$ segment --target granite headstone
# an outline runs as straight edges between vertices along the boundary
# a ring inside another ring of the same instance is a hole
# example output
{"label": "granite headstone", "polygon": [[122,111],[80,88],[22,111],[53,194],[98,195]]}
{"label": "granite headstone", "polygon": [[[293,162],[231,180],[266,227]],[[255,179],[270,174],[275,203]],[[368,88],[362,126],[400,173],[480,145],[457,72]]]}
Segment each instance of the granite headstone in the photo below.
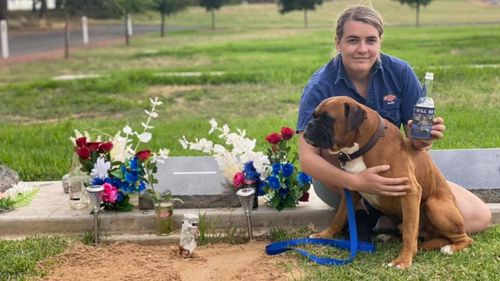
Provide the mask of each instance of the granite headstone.
{"label": "granite headstone", "polygon": [[17,172],[5,166],[1,165],[0,166],[0,192],[4,192],[8,189],[12,187],[12,185],[17,184],[19,181],[19,177]]}

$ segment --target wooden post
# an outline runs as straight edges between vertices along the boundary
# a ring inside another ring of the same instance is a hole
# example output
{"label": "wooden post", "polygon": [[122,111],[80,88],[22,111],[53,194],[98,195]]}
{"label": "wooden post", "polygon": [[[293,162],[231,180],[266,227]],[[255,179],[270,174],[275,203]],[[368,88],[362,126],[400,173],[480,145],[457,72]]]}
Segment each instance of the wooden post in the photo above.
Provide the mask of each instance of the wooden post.
{"label": "wooden post", "polygon": [[7,58],[9,57],[9,53],[8,34],[7,21],[5,20],[0,20],[0,37],[2,53],[2,58]]}
{"label": "wooden post", "polygon": [[88,20],[86,16],[82,16],[81,20],[82,28],[82,35],[83,43],[86,45],[88,45],[89,41],[88,28]]}

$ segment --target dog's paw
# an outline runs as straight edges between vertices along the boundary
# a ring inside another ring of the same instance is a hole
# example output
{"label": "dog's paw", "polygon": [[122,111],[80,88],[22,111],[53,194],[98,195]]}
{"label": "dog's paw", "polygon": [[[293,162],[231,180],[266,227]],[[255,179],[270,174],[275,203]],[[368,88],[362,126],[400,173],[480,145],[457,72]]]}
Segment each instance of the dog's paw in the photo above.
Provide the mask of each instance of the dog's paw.
{"label": "dog's paw", "polygon": [[390,267],[394,267],[398,269],[405,269],[409,268],[412,264],[412,261],[404,261],[400,259],[396,259],[387,264]]}
{"label": "dog's paw", "polygon": [[332,238],[332,236],[329,232],[325,231],[322,232],[317,233],[313,233],[311,235],[310,233],[309,238]]}
{"label": "dog's paw", "polygon": [[453,250],[451,246],[452,245],[446,245],[442,247],[441,247],[440,251],[442,254],[451,255],[453,254]]}
{"label": "dog's paw", "polygon": [[376,236],[376,240],[382,242],[386,242],[390,241],[395,240],[395,237],[391,235],[387,234],[382,234],[384,233],[380,234]]}

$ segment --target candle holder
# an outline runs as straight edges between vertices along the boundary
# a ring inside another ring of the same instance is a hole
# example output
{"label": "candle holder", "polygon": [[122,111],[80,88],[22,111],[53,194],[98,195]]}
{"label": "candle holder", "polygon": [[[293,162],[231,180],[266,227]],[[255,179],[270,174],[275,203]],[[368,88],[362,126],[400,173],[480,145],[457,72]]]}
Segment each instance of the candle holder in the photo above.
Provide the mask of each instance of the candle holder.
{"label": "candle holder", "polygon": [[87,187],[86,190],[88,192],[93,208],[91,212],[92,215],[93,213],[94,221],[94,244],[97,246],[99,242],[99,214],[101,209],[102,195],[103,190],[104,192],[104,187],[101,185],[92,185],[94,186]]}
{"label": "candle holder", "polygon": [[253,206],[253,202],[255,191],[253,188],[244,188],[237,191],[237,195],[240,201],[242,207],[245,213],[247,220],[247,224],[249,241],[253,239],[252,224],[251,217],[251,213]]}

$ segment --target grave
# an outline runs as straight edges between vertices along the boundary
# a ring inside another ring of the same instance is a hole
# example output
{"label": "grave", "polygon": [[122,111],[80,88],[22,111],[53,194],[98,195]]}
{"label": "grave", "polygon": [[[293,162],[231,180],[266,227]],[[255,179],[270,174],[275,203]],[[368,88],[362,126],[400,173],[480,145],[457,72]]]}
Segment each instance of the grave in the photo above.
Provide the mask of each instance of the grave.
{"label": "grave", "polygon": [[158,170],[157,174],[158,184],[154,186],[157,192],[171,191],[174,197],[182,199],[185,203],[175,203],[176,208],[215,208],[240,207],[239,200],[231,184],[226,180],[214,158],[208,156],[206,157],[172,157],[165,159],[165,163],[158,163]]}
{"label": "grave", "polygon": [[[156,191],[163,192],[169,189],[175,197],[182,199],[184,203],[176,204],[176,208],[218,208],[239,207],[239,202],[231,184],[225,178],[217,163],[213,157],[208,156],[204,157],[175,157],[167,158],[164,163],[158,163],[158,170],[157,177],[159,182],[155,187]],[[430,154],[447,179],[460,185],[471,191],[487,203],[500,203],[500,149],[494,149],[462,149],[432,150]]]}
{"label": "grave", "polygon": [[474,193],[484,201],[488,203],[496,203],[500,202],[500,148],[493,148],[491,149],[458,149],[436,150],[431,150],[431,156],[447,179],[464,187]]}

